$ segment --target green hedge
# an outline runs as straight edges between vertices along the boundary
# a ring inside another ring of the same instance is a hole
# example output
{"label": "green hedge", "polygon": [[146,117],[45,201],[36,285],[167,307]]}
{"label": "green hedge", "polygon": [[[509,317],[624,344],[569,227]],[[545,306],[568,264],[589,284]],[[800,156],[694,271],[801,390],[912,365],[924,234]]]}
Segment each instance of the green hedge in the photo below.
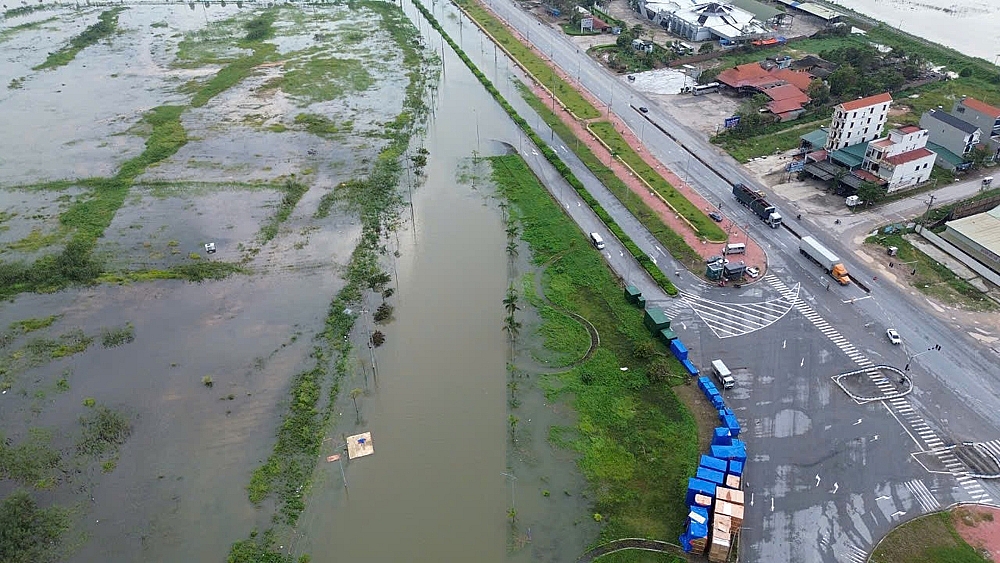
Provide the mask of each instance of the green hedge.
{"label": "green hedge", "polygon": [[675,296],[679,292],[667,276],[661,271],[648,255],[641,250],[588,191],[581,182],[551,148],[531,128],[527,121],[521,117],[486,76],[482,73],[460,47],[452,40],[432,14],[418,0],[413,3],[428,21],[439,33],[503,109],[540,150],[545,157],[559,173],[576,191],[608,228],[623,244],[645,270],[668,295]]}

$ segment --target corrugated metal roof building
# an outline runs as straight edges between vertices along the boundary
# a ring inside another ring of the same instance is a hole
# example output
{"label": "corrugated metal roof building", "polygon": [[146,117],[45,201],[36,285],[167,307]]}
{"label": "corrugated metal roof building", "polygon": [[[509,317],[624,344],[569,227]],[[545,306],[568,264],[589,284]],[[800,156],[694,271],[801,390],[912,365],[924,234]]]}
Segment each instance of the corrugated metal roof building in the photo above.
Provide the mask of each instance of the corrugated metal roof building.
{"label": "corrugated metal roof building", "polygon": [[1000,205],[987,212],[974,215],[946,223],[946,228],[941,237],[950,242],[995,272],[1000,273]]}

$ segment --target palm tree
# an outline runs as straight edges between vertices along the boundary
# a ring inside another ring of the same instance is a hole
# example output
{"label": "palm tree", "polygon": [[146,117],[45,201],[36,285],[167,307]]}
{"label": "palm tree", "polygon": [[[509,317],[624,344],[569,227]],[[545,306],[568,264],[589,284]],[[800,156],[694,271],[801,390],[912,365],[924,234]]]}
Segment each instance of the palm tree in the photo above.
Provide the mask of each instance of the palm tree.
{"label": "palm tree", "polygon": [[513,268],[515,260],[518,255],[518,245],[513,241],[509,241],[506,247],[506,252],[508,256],[509,265]]}
{"label": "palm tree", "polygon": [[508,288],[505,298],[503,300],[504,307],[508,315],[512,317],[519,308],[517,304],[518,294],[512,282]]}
{"label": "palm tree", "polygon": [[513,415],[509,415],[508,421],[510,429],[512,441],[516,443],[516,428],[519,421],[518,417]]}
{"label": "palm tree", "polygon": [[513,242],[517,238],[519,234],[519,230],[517,224],[512,222],[509,222],[506,228],[506,234],[509,241]]}
{"label": "palm tree", "polygon": [[351,390],[349,394],[353,401],[356,409],[356,418],[359,423],[360,421],[360,413],[357,401],[357,397],[363,394],[363,390],[360,388],[355,388]]}
{"label": "palm tree", "polygon": [[511,344],[511,356],[513,360],[515,350],[515,345],[517,337],[522,326],[520,322],[516,321],[514,315],[510,314],[505,319],[503,328],[507,331]]}

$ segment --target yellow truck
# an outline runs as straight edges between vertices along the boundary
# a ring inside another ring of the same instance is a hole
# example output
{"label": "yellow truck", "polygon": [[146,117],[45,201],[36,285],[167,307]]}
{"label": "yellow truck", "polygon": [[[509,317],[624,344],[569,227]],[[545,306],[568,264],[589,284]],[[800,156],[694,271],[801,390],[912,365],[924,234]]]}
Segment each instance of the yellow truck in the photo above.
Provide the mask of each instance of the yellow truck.
{"label": "yellow truck", "polygon": [[846,268],[835,254],[810,236],[805,236],[800,239],[799,249],[801,253],[812,261],[819,265],[835,280],[842,285],[848,285],[850,282],[850,277]]}

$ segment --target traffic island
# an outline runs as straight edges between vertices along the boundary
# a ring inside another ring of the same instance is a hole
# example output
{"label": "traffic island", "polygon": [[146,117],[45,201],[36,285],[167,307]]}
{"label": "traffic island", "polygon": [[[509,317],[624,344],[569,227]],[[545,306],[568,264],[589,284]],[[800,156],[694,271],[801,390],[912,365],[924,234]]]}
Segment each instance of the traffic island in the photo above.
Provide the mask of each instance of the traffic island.
{"label": "traffic island", "polygon": [[859,404],[863,404],[903,397],[911,393],[913,388],[911,379],[904,371],[892,366],[884,365],[877,365],[834,375],[831,378],[850,398]]}

